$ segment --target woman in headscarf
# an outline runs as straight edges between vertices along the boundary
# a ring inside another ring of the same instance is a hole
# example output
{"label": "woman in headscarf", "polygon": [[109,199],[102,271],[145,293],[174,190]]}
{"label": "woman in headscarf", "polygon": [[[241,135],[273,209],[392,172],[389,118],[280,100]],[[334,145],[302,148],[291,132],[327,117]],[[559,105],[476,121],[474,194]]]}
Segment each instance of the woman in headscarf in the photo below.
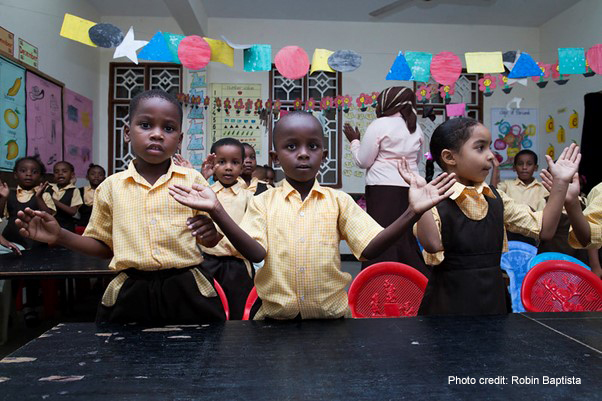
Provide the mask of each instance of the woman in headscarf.
{"label": "woman in headscarf", "polygon": [[[418,158],[422,147],[423,133],[417,121],[415,92],[406,87],[392,87],[383,90],[377,98],[376,119],[368,127],[360,143],[360,133],[357,127],[353,128],[347,123],[344,128],[345,135],[351,144],[351,149],[356,165],[367,170],[365,193],[367,212],[383,227],[389,226],[407,209],[409,184],[404,181],[397,170],[397,162],[404,156],[413,170],[418,176]],[[408,264],[428,276],[430,272],[426,266],[422,257],[416,240],[411,232],[407,232],[378,258],[363,262],[362,269],[375,263],[383,261],[394,261]]]}

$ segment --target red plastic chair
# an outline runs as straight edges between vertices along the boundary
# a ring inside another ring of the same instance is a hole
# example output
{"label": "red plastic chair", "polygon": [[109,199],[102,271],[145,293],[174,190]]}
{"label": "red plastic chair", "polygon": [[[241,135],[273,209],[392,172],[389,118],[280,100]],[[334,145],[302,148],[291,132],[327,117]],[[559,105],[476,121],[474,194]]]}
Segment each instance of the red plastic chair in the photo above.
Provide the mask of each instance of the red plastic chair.
{"label": "red plastic chair", "polygon": [[253,287],[248,296],[246,302],[243,315],[242,320],[249,320],[251,310],[258,298],[257,292],[255,287]]}
{"label": "red plastic chair", "polygon": [[593,273],[575,263],[559,260],[550,260],[538,264],[527,273],[523,282],[521,292],[521,298],[526,310],[530,312],[566,312],[589,311],[602,311],[602,281]]}
{"label": "red plastic chair", "polygon": [[352,316],[356,318],[405,317],[416,316],[426,288],[428,280],[422,273],[407,265],[396,262],[379,262],[361,271],[351,284],[348,295]]}
{"label": "red plastic chair", "polygon": [[213,279],[215,289],[223,305],[224,311],[226,316],[226,320],[229,320],[229,306],[227,298],[220,284],[214,279],[214,281]]}

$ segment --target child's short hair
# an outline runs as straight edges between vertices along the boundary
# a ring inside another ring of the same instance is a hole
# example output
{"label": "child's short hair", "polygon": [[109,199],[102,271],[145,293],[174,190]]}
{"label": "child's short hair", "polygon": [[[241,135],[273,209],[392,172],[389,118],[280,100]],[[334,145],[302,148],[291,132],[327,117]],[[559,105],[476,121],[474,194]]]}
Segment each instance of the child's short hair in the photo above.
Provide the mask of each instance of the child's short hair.
{"label": "child's short hair", "polygon": [[438,126],[434,131],[431,137],[430,144],[430,152],[435,162],[444,170],[446,168],[444,164],[441,160],[441,154],[444,149],[452,150],[457,152],[470,137],[473,128],[481,123],[471,118],[463,117],[456,117],[448,120]]}
{"label": "child's short hair", "polygon": [[244,150],[244,147],[247,147],[253,150],[254,152],[255,150],[255,149],[251,144],[244,142],[246,143],[242,143],[243,147]]}
{"label": "child's short hair", "polygon": [[96,164],[90,163],[88,168],[87,171],[86,175],[90,174],[91,170],[95,168],[97,168],[101,169],[104,175],[106,176],[106,170],[101,166]]}
{"label": "child's short hair", "polygon": [[516,165],[519,157],[523,155],[528,155],[532,156],[534,160],[534,164],[537,165],[538,163],[538,157],[536,153],[531,150],[527,149],[523,149],[516,154],[514,158],[513,165],[517,166]]}
{"label": "child's short hair", "polygon": [[232,146],[240,147],[242,159],[244,160],[245,156],[245,151],[243,143],[236,139],[234,138],[229,137],[225,138],[222,138],[217,141],[213,143],[210,149],[210,153],[215,153],[218,148],[229,145]]}
{"label": "child's short hair", "polygon": [[274,125],[272,132],[272,145],[275,149],[276,145],[276,139],[277,135],[280,130],[281,120],[291,118],[297,116],[309,117],[315,120],[315,121],[320,127],[323,136],[323,128],[321,122],[310,112],[305,111],[301,110],[295,110],[280,118]]}
{"label": "child's short hair", "polygon": [[262,166],[267,170],[265,171],[270,171],[275,174],[275,170],[270,166],[266,164],[267,165]]}
{"label": "child's short hair", "polygon": [[74,172],[74,166],[70,162],[63,160],[56,163],[55,163],[54,167],[55,167],[60,164],[64,164],[68,167],[71,172]]}
{"label": "child's short hair", "polygon": [[130,100],[129,111],[129,121],[131,121],[136,112],[140,102],[145,99],[156,98],[160,98],[165,100],[173,104],[177,108],[179,115],[180,121],[180,125],[182,125],[183,119],[183,111],[181,105],[175,97],[169,93],[162,90],[157,89],[153,89],[142,92]]}
{"label": "child's short hair", "polygon": [[265,166],[257,165],[255,170],[253,174],[259,179],[261,180],[266,178],[266,174],[267,170]]}
{"label": "child's short hair", "polygon": [[38,164],[39,166],[40,171],[41,175],[45,175],[46,173],[46,169],[43,163],[39,158],[38,156],[27,156],[25,157],[20,158],[14,163],[13,173],[16,173],[20,164],[24,161],[29,160],[34,162]]}

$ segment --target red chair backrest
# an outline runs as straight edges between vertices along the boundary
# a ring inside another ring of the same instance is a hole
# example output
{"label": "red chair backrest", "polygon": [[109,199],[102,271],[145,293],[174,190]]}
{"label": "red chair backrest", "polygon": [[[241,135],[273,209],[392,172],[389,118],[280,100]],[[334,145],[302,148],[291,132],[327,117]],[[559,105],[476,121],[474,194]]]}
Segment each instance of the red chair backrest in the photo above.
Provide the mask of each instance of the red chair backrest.
{"label": "red chair backrest", "polygon": [[588,311],[602,311],[602,281],[595,274],[572,262],[559,260],[549,260],[536,265],[526,275],[522,285],[521,298],[526,310],[530,312],[565,312]]}
{"label": "red chair backrest", "polygon": [[351,284],[348,295],[352,316],[358,318],[403,317],[416,316],[425,291],[428,280],[422,273],[407,265],[396,262],[379,262],[361,271]]}
{"label": "red chair backrest", "polygon": [[223,289],[219,283],[214,279],[213,281],[214,283],[214,287],[222,303],[226,317],[226,320],[229,320],[229,306],[227,298]]}
{"label": "red chair backrest", "polygon": [[245,306],[243,315],[242,320],[249,320],[251,310],[258,298],[257,292],[255,287],[253,287],[250,292],[247,298]]}

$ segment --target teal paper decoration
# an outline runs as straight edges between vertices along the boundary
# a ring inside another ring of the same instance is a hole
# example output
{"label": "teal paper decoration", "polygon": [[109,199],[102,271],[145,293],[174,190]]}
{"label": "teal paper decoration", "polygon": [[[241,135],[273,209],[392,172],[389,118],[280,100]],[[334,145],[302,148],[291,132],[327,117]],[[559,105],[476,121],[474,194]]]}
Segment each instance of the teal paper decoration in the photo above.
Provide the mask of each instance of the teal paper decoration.
{"label": "teal paper decoration", "polygon": [[521,52],[519,57],[510,73],[509,72],[508,78],[517,79],[531,77],[536,76],[538,77],[544,74],[541,69],[528,53]]}
{"label": "teal paper decoration", "polygon": [[390,69],[386,77],[386,80],[401,80],[403,81],[412,79],[412,73],[408,64],[402,52],[399,51],[398,55]]}
{"label": "teal paper decoration", "polygon": [[411,80],[421,82],[428,82],[430,78],[430,66],[432,58],[432,54],[424,52],[413,52],[407,51],[405,57],[410,68],[412,75]]}
{"label": "teal paper decoration", "polygon": [[271,45],[265,44],[254,44],[250,48],[244,49],[243,59],[244,57],[244,71],[248,72],[263,71],[271,71],[271,55],[272,49]]}
{"label": "teal paper decoration", "polygon": [[563,75],[568,74],[582,74],[586,72],[585,52],[583,48],[559,48],[558,51],[559,69],[559,73]]}
{"label": "teal paper decoration", "polygon": [[169,49],[168,45],[161,31],[159,31],[153,36],[147,45],[143,47],[137,57],[142,60],[154,61],[169,62],[174,62],[173,56]]}

